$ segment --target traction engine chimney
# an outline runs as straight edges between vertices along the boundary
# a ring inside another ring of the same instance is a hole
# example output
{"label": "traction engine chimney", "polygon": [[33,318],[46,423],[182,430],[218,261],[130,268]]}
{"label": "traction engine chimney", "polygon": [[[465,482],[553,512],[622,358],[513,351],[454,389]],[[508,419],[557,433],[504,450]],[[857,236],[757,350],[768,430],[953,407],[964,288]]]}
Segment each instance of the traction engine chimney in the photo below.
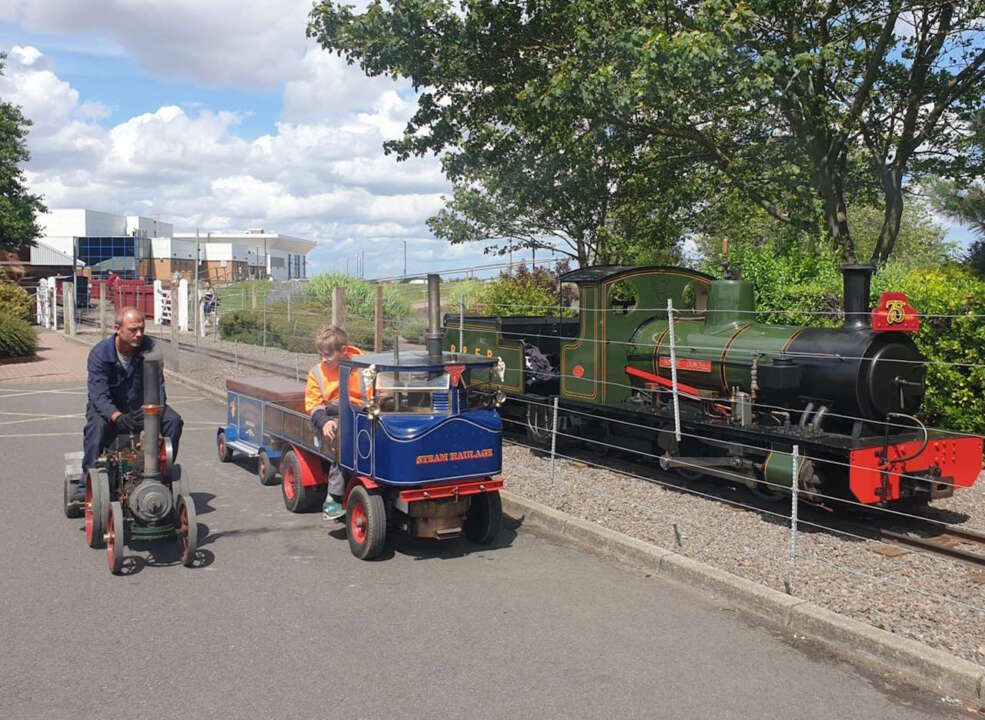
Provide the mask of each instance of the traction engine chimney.
{"label": "traction engine chimney", "polygon": [[143,478],[148,479],[159,479],[161,474],[160,467],[159,444],[163,407],[161,400],[161,389],[162,361],[159,357],[145,357],[143,364],[143,389],[144,441],[143,445],[144,461],[144,469]]}
{"label": "traction engine chimney", "polygon": [[427,278],[428,292],[428,329],[426,337],[426,343],[428,355],[429,364],[440,364],[442,360],[442,349],[443,333],[441,329],[440,298],[440,276],[436,274],[428,274]]}

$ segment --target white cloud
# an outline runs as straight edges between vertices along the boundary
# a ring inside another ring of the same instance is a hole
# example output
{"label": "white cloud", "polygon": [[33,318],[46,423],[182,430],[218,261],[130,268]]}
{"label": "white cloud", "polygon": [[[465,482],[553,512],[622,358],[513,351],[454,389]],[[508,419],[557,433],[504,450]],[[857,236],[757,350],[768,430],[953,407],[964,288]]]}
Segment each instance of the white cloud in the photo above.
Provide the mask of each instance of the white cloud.
{"label": "white cloud", "polygon": [[314,271],[357,251],[364,251],[374,274],[396,274],[402,270],[403,253],[391,250],[404,239],[412,242],[409,252],[412,269],[426,262],[435,268],[470,251],[431,238],[424,221],[441,207],[441,195],[450,191],[436,159],[415,159],[401,164],[381,152],[383,140],[400,132],[415,103],[403,100],[392,84],[338,103],[337,113],[322,117],[293,108],[294,119],[278,122],[272,132],[249,141],[235,133],[242,119],[239,114],[213,109],[190,110],[170,104],[104,128],[92,121],[110,116],[107,106],[81,98],[78,91],[58,76],[50,60],[32,48],[22,48],[0,81],[0,96],[23,105],[26,115],[36,120],[27,139],[33,155],[26,175],[33,190],[42,193],[50,207],[87,207],[111,212],[156,215],[183,230],[242,229],[259,220],[269,229],[318,240],[325,245],[313,254],[310,266]]}
{"label": "white cloud", "polygon": [[6,0],[6,9],[0,9],[0,17],[15,18],[25,30],[38,33],[69,34],[89,33],[106,38],[154,73],[169,77],[186,77],[206,86],[233,85],[253,87],[273,87],[299,74],[304,53],[307,16],[311,8],[311,0],[281,0],[275,3],[244,3],[237,0],[213,0],[205,4],[197,0],[88,0],[33,0],[19,3]]}

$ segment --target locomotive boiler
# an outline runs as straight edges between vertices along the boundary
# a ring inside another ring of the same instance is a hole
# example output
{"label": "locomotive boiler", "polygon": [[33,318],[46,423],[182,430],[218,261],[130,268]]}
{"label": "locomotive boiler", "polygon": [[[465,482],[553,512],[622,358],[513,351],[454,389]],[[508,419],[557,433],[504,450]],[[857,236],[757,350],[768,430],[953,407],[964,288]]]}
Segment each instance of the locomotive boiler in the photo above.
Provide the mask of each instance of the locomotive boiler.
{"label": "locomotive boiler", "polygon": [[[751,283],[730,277],[721,280],[685,268],[600,266],[578,269],[560,278],[579,287],[578,317],[446,317],[446,343],[466,353],[501,355],[511,369],[501,388],[517,401],[503,406],[507,421],[523,429],[531,443],[545,444],[552,431],[554,398],[558,403],[557,431],[563,439],[579,438],[602,452],[621,447],[683,474],[712,476],[746,484],[758,494],[773,498],[787,494],[795,481],[809,499],[830,503],[844,500],[864,504],[927,501],[973,484],[982,466],[982,438],[928,430],[917,417],[925,392],[925,362],[909,333],[919,320],[903,294],[885,294],[875,312],[869,308],[871,265],[844,266],[844,322],[838,327],[804,327],[757,322]],[[677,440],[674,407],[676,397],[682,434]],[[791,450],[800,447],[796,472]]]}

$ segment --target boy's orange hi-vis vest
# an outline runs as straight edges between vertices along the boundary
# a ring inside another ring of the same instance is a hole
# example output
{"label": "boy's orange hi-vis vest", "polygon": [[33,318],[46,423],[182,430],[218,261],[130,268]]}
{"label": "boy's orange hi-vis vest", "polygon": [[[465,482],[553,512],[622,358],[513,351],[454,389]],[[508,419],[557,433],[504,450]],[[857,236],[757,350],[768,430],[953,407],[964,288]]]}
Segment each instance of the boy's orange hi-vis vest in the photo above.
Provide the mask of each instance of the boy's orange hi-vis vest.
{"label": "boy's orange hi-vis vest", "polygon": [[[338,365],[329,369],[324,361],[321,361],[308,372],[305,393],[305,410],[309,415],[318,409],[324,409],[327,404],[337,402],[339,395],[339,372]],[[361,405],[361,384],[358,370],[351,370],[349,378],[349,396],[352,403]],[[346,346],[342,353],[345,358],[363,354],[360,350],[353,346]]]}

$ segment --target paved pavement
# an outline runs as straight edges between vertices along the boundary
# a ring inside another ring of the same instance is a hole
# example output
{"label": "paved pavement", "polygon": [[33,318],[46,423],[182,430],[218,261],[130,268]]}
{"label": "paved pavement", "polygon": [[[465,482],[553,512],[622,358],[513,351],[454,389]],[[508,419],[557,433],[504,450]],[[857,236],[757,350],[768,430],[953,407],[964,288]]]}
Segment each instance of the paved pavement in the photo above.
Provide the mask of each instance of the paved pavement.
{"label": "paved pavement", "polygon": [[317,515],[292,515],[283,508],[279,487],[261,487],[248,465],[218,463],[213,435],[223,406],[172,383],[168,397],[187,420],[179,457],[194,492],[203,540],[198,568],[182,568],[170,543],[130,554],[127,577],[110,576],[104,552],[86,548],[81,521],[65,519],[60,507],[64,452],[79,449],[85,393],[82,382],[47,386],[0,384],[0,493],[0,579],[0,717],[20,720],[70,718],[475,718],[882,718],[969,717],[937,699],[861,677],[855,669],[799,648],[688,591],[542,538],[520,527],[505,530],[494,548],[406,540],[395,543],[379,562],[360,562],[350,555],[341,525],[325,525]]}
{"label": "paved pavement", "polygon": [[89,349],[67,339],[62,334],[48,331],[40,333],[38,340],[37,357],[26,360],[3,361],[0,365],[0,387],[11,383],[36,384],[86,382],[86,360]]}

